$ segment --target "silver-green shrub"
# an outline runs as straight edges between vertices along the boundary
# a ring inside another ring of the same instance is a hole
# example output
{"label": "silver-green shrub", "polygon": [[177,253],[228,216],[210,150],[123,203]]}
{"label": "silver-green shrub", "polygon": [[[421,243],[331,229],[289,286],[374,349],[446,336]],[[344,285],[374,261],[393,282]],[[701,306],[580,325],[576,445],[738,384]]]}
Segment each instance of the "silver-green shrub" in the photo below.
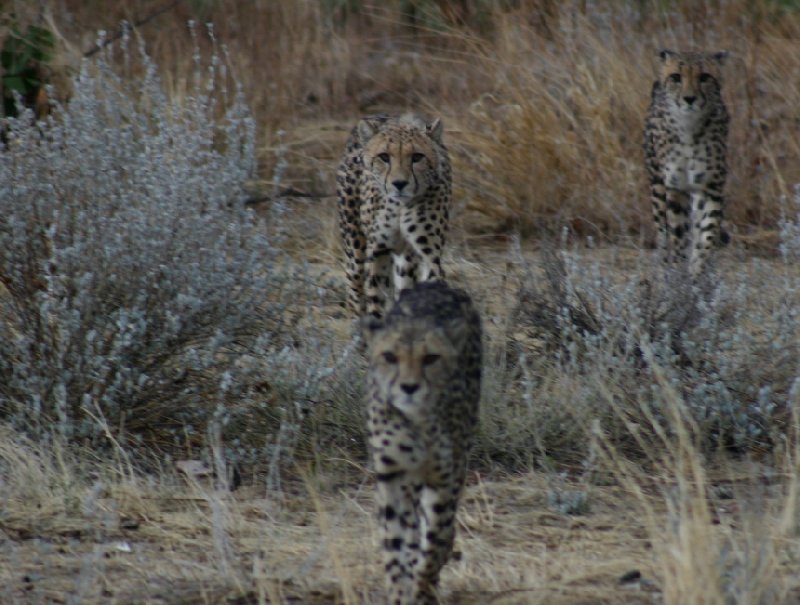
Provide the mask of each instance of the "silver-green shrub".
{"label": "silver-green shrub", "polygon": [[[543,255],[540,270],[530,270],[509,330],[511,337],[505,367],[488,367],[488,397],[477,454],[514,465],[535,461],[546,466],[550,460],[575,463],[587,457],[590,429],[596,425],[615,446],[631,453],[659,455],[655,444],[675,433],[678,409],[700,449],[732,448],[740,451],[771,448],[784,440],[800,393],[800,251],[800,190],[782,222],[780,254],[766,260],[737,249],[724,254],[716,272],[696,285],[683,275],[672,273],[644,253],[638,261],[621,270],[608,250],[599,255],[590,247]],[[517,342],[520,333],[527,334],[527,342]]]}
{"label": "silver-green shrub", "polygon": [[283,347],[287,311],[297,281],[289,275],[278,249],[270,239],[270,227],[243,206],[243,184],[253,176],[255,125],[247,107],[217,53],[205,64],[197,57],[195,78],[186,96],[166,95],[155,66],[145,54],[126,51],[118,61],[107,55],[84,61],[74,83],[74,93],[67,104],[54,106],[49,119],[34,125],[29,114],[5,123],[5,144],[0,155],[0,418],[34,434],[55,431],[68,439],[97,440],[110,427],[115,435],[138,435],[166,431],[204,431],[207,418],[233,399],[242,404],[253,390],[241,354],[256,356]]}

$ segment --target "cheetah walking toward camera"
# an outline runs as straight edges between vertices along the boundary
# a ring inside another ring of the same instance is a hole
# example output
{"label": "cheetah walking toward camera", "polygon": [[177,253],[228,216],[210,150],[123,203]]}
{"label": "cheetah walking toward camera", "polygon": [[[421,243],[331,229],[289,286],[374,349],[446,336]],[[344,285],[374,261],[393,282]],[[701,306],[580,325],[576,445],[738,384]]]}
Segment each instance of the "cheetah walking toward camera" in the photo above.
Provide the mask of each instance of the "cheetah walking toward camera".
{"label": "cheetah walking toward camera", "polygon": [[726,145],[729,117],[721,95],[721,72],[726,53],[677,52],[663,49],[660,54],[661,65],[659,79],[653,83],[651,103],[645,120],[644,142],[647,169],[649,173],[654,217],[658,230],[658,244],[668,263],[688,263],[689,272],[695,279],[701,274],[712,250],[728,236],[721,230],[724,185],[726,177]]}
{"label": "cheetah walking toward camera", "polygon": [[439,119],[428,122],[413,113],[399,117],[380,115],[364,118],[353,128],[337,173],[340,228],[347,260],[346,272],[349,285],[348,305],[356,315],[382,316],[388,301],[396,298],[389,291],[393,280],[395,294],[422,281],[443,278],[441,255],[448,224],[451,201],[451,168],[448,152],[442,141],[443,127]]}
{"label": "cheetah walking toward camera", "polygon": [[369,440],[376,477],[389,605],[432,605],[438,603],[437,590],[440,571],[450,557],[454,543],[456,511],[465,479],[468,452],[477,426],[481,376],[481,321],[466,293],[436,281],[418,284],[414,289],[404,291],[384,320],[373,319],[366,327],[369,348],[368,399],[368,422]]}

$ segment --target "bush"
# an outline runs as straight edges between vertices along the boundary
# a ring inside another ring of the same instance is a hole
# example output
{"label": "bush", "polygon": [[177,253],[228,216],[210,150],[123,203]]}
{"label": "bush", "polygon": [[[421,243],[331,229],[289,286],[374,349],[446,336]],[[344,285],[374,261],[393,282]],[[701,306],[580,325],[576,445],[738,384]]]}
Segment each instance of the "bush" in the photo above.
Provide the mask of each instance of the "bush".
{"label": "bush", "polygon": [[0,159],[0,416],[18,428],[39,435],[55,429],[63,438],[96,441],[102,436],[130,434],[176,440],[195,434],[214,413],[224,417],[224,405],[235,397],[239,404],[265,398],[252,389],[253,373],[241,355],[257,356],[284,346],[289,306],[302,282],[292,275],[270,235],[270,226],[243,207],[243,186],[254,170],[254,122],[240,94],[228,83],[225,63],[215,54],[205,66],[197,55],[194,83],[183,100],[166,98],[155,67],[146,55],[126,52],[117,64],[106,54],[83,62],[69,104],[54,107],[48,120],[33,125],[30,114],[7,120],[7,142]]}
{"label": "bush", "polygon": [[772,261],[737,259],[732,267],[692,287],[685,278],[640,255],[633,271],[615,271],[595,250],[543,253],[541,271],[531,270],[510,323],[506,367],[490,368],[487,382],[494,405],[484,407],[484,425],[478,454],[515,465],[531,460],[576,463],[590,455],[589,436],[599,427],[615,447],[630,455],[660,458],[658,443],[671,438],[678,424],[691,427],[691,437],[700,451],[770,449],[785,442],[800,388],[797,360],[800,356],[800,275],[797,271],[800,215],[785,218],[781,225],[783,257]]}

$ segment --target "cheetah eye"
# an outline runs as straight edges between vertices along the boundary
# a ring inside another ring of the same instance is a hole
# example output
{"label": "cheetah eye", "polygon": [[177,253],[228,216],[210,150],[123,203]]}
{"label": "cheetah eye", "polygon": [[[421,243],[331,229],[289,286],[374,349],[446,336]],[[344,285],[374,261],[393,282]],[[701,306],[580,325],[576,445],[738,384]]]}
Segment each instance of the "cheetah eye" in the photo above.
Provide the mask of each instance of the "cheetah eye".
{"label": "cheetah eye", "polygon": [[682,78],[680,74],[678,73],[673,73],[668,76],[669,80],[675,83],[680,83]]}
{"label": "cheetah eye", "polygon": [[384,152],[377,155],[378,159],[385,163],[389,163],[390,162],[390,158],[389,154]]}
{"label": "cheetah eye", "polygon": [[421,153],[416,153],[412,154],[411,159],[412,163],[417,163],[425,159],[425,155]]}
{"label": "cheetah eye", "polygon": [[428,354],[423,357],[422,362],[423,366],[428,366],[434,363],[440,359],[440,355],[434,354]]}
{"label": "cheetah eye", "polygon": [[387,351],[381,354],[386,363],[394,365],[398,362],[398,359],[396,355],[390,351]]}
{"label": "cheetah eye", "polygon": [[699,76],[699,81],[702,83],[707,82],[712,79],[712,76],[708,73],[703,72]]}

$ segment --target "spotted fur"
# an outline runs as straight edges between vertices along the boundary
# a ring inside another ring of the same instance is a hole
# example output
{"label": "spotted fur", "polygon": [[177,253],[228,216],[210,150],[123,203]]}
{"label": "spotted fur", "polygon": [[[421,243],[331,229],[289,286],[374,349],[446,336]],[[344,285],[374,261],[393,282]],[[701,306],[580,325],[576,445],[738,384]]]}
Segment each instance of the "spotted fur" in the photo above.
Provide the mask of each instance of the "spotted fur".
{"label": "spotted fur", "polygon": [[647,168],[649,173],[654,217],[658,230],[658,244],[668,263],[688,263],[690,274],[696,278],[702,273],[712,249],[727,237],[722,230],[723,190],[727,172],[726,158],[729,117],[721,95],[721,72],[726,53],[678,52],[663,49],[660,53],[660,78],[653,84],[651,102],[645,122],[644,141]]}
{"label": "spotted fur", "polygon": [[388,301],[393,300],[399,291],[422,281],[442,279],[441,254],[448,225],[451,200],[451,168],[448,152],[442,141],[443,126],[439,119],[428,122],[413,113],[398,117],[377,115],[364,118],[353,128],[337,173],[340,227],[347,259],[346,272],[349,285],[348,306],[357,315],[382,316]]}
{"label": "spotted fur", "polygon": [[438,282],[425,282],[401,293],[399,299],[384,320],[372,320],[367,329],[369,366],[368,379],[368,426],[381,520],[386,579],[390,605],[436,605],[440,571],[451,556],[455,533],[455,517],[466,474],[467,456],[477,424],[481,377],[481,321],[467,294]]}

